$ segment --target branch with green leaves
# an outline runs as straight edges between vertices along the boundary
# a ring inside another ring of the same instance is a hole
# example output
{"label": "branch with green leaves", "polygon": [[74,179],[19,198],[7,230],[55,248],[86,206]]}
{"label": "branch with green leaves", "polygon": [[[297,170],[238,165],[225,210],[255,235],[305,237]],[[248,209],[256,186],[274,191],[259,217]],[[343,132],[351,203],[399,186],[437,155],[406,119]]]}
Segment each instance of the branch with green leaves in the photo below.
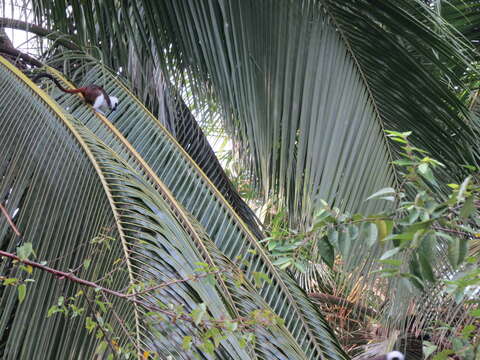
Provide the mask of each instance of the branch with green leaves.
{"label": "branch with green leaves", "polygon": [[[86,299],[93,317],[86,317],[86,328],[89,333],[98,326],[97,337],[105,337],[107,340],[101,342],[96,352],[103,354],[109,346],[112,350],[112,354],[129,356],[137,351],[134,341],[122,347],[113,339],[109,339],[113,332],[112,328],[104,319],[102,315],[110,311],[114,311],[105,295],[110,295],[139,305],[148,311],[153,322],[167,321],[173,323],[183,321],[194,325],[199,330],[200,337],[184,336],[183,347],[186,351],[194,344],[207,353],[213,353],[223,339],[231,333],[239,331],[243,333],[241,340],[244,345],[256,340],[252,330],[257,326],[267,327],[279,324],[283,324],[283,320],[268,309],[258,309],[245,316],[234,319],[215,319],[210,316],[207,305],[203,303],[189,313],[185,312],[182,306],[175,306],[171,304],[164,304],[141,300],[142,296],[163,288],[182,282],[196,281],[203,278],[210,278],[214,280],[214,275],[220,275],[224,271],[229,271],[210,267],[206,264],[199,264],[197,269],[199,273],[184,279],[174,279],[152,286],[148,284],[138,284],[129,288],[127,292],[116,291],[103,286],[98,283],[80,278],[72,272],[66,272],[47,266],[45,262],[30,261],[29,256],[36,256],[31,243],[27,243],[17,248],[16,254],[0,250],[0,257],[9,258],[25,272],[32,274],[34,268],[51,274],[60,280],[67,280],[85,287],[93,289],[94,298],[93,302],[82,289],[76,295],[67,298],[60,296],[56,304],[49,309],[47,316],[49,317],[57,313],[73,318],[83,313],[86,310],[76,303],[81,296]],[[20,303],[24,301],[26,294],[26,283],[35,281],[31,279],[9,278],[4,276],[0,276],[3,286],[17,286]],[[94,311],[92,303],[100,307],[100,312]],[[146,357],[151,356],[156,359],[155,354],[150,354]],[[131,337],[127,330],[123,327],[124,331]],[[117,319],[122,325],[122,319]]]}
{"label": "branch with green leaves", "polygon": [[[384,250],[378,261],[381,266],[379,271],[383,277],[399,276],[408,278],[416,287],[423,288],[426,282],[435,282],[436,275],[430,260],[435,251],[439,249],[446,249],[452,272],[466,262],[476,262],[467,253],[469,239],[480,238],[480,222],[477,215],[480,207],[480,186],[476,167],[465,165],[474,173],[459,184],[450,183],[444,186],[435,176],[435,169],[444,165],[410,143],[408,139],[410,132],[401,133],[387,130],[388,138],[401,144],[403,151],[401,158],[393,162],[403,178],[399,189],[385,188],[370,196],[366,201],[387,201],[393,204],[392,210],[373,215],[364,216],[360,214],[351,215],[330,207],[325,202],[323,208],[318,211],[310,228],[304,232],[298,232],[288,229],[282,219],[284,214],[280,213],[272,223],[271,237],[265,239],[272,256],[276,258],[275,264],[283,268],[293,267],[303,272],[307,263],[322,261],[331,267],[352,256],[352,249],[355,243],[359,243],[368,248],[379,246]],[[444,196],[440,190],[441,186],[450,188],[450,195]],[[400,254],[408,254],[409,263],[405,264],[400,258]]]}

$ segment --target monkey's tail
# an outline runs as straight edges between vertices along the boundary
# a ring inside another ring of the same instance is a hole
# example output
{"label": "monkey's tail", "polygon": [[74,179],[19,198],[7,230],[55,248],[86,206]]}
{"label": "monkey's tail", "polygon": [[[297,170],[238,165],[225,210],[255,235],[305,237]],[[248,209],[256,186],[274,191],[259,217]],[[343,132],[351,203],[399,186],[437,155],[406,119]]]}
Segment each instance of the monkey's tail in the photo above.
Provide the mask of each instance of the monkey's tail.
{"label": "monkey's tail", "polygon": [[85,88],[69,89],[65,89],[56,78],[51,75],[47,73],[40,73],[33,78],[33,82],[37,83],[39,79],[43,78],[47,78],[53,81],[58,88],[62,91],[66,93],[83,93],[85,90]]}

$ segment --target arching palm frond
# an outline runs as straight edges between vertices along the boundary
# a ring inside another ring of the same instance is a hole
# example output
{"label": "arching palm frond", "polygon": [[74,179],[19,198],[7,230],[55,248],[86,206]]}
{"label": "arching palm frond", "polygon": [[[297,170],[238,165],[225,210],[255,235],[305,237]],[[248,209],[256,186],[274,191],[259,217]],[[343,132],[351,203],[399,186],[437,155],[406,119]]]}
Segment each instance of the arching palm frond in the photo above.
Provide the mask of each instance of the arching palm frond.
{"label": "arching palm frond", "polygon": [[[252,358],[343,358],[332,335],[311,313],[308,325],[315,324],[318,335],[307,342],[298,340],[298,333],[313,331],[304,325],[303,330],[295,318],[295,310],[286,302],[272,304],[271,296],[260,296],[246,278],[240,287],[236,280],[244,275],[219,250],[195,219],[191,217],[135,149],[115,129],[106,127],[107,120],[72,96],[59,99],[61,106],[2,59],[0,74],[2,85],[2,130],[0,134],[5,148],[1,161],[3,194],[8,194],[8,210],[19,210],[14,220],[22,233],[22,242],[32,242],[39,259],[46,260],[50,266],[65,270],[71,269],[80,276],[121,292],[142,284],[159,284],[174,279],[184,279],[194,276],[198,261],[217,267],[224,272],[213,284],[205,278],[190,282],[182,281],[137,295],[140,304],[113,297],[108,299],[113,305],[104,318],[114,326],[110,334],[118,344],[132,343],[139,351],[148,350],[179,358],[189,358],[191,354],[182,349],[183,336],[196,334],[201,330],[190,323],[177,321],[175,326],[151,318],[148,305],[170,304],[183,306],[187,313],[204,302],[212,317],[218,319],[236,318],[260,309],[270,309],[263,297],[279,310],[279,304],[289,311],[278,311],[290,315],[285,326],[254,329],[259,340],[253,349],[241,347],[237,336],[232,335],[223,340],[216,352],[216,357],[241,359]],[[84,324],[86,316],[92,316],[93,309],[72,320],[55,315],[45,320],[48,309],[60,296],[69,297],[77,293],[79,287],[38,271],[24,304],[19,304],[15,290],[3,287],[1,295],[0,342],[4,358],[57,358],[67,354],[72,358],[90,358],[101,340],[87,334]],[[138,101],[112,77],[109,85],[116,85],[124,107],[121,116],[133,119],[151,118]],[[20,241],[10,232],[7,220],[2,219],[2,249],[14,252]],[[164,144],[177,161],[186,156],[174,142]],[[238,229],[214,229],[228,233],[234,238],[241,238],[243,233]],[[177,167],[160,167],[173,178],[183,182],[184,178],[174,177]],[[98,249],[94,243],[109,241],[110,250]],[[11,263],[2,261],[2,274],[11,271]],[[284,292],[276,279],[275,285],[268,287],[274,292]],[[202,356],[209,356],[194,343],[193,351]],[[87,307],[87,298],[79,298],[77,307]],[[85,297],[95,297],[95,291],[85,291]],[[89,268],[82,266],[87,258],[91,260]],[[165,141],[171,140],[170,136],[162,135]],[[192,160],[184,159],[184,163],[193,164]],[[90,130],[96,127],[96,135]],[[214,203],[219,200],[204,200]]]}
{"label": "arching palm frond", "polygon": [[[149,175],[159,179],[178,201],[196,218],[219,249],[231,260],[241,259],[244,264],[247,278],[253,282],[257,274],[264,273],[271,279],[273,283],[265,283],[259,293],[278,315],[286,320],[286,326],[308,356],[313,358],[323,355],[329,357],[344,357],[343,353],[337,346],[332,333],[316,308],[311,303],[304,292],[298,288],[293,279],[285,273],[275,268],[261,246],[257,243],[256,238],[215,187],[174,139],[131,93],[118,78],[101,65],[96,65],[87,70],[84,82],[89,83],[93,79],[120,100],[120,105],[114,113],[109,114],[108,119],[94,114],[82,104],[81,97],[64,94],[53,88],[51,94],[62,107],[67,109],[119,154],[132,156],[122,148],[128,143],[144,161]],[[65,85],[69,86],[58,72],[53,72]],[[126,116],[134,116],[135,121],[126,121]]]}
{"label": "arching palm frond", "polygon": [[[206,92],[197,91],[205,86],[213,89],[227,116],[225,121],[243,147],[245,158],[252,163],[264,194],[280,199],[290,210],[292,223],[301,223],[308,219],[322,198],[345,209],[372,211],[385,205],[380,203],[368,205],[362,201],[377,189],[395,183],[395,171],[388,162],[397,157],[397,148],[385,140],[383,129],[413,131],[415,144],[453,164],[476,161],[478,144],[476,139],[477,131],[466,117],[468,113],[452,91],[452,85],[461,85],[456,73],[448,69],[453,64],[468,64],[468,47],[450,32],[450,28],[422,2],[405,0],[380,4],[373,0],[353,1],[269,1],[263,2],[145,1],[128,4],[112,17],[108,3],[98,0],[94,16],[85,19],[80,11],[74,11],[71,20],[57,14],[48,17],[55,27],[67,32],[69,22],[76,29],[78,39],[102,40],[103,54],[112,52],[120,62],[135,37],[136,49],[152,55],[143,57],[146,71],[155,65],[171,75],[189,73],[199,98]],[[445,178],[456,178],[459,174],[447,167]],[[40,8],[45,11],[56,6],[53,1]],[[85,13],[90,5],[74,4]],[[142,59],[137,55],[137,67],[141,68]],[[99,22],[106,24],[100,29],[94,26]]]}

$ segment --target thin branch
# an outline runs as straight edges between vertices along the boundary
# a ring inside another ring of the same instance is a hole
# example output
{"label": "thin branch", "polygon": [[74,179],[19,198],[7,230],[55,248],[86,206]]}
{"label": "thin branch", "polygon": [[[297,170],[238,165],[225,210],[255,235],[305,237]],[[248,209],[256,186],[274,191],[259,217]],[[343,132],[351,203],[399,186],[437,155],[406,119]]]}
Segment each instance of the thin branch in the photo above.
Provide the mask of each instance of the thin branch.
{"label": "thin branch", "polygon": [[107,340],[107,343],[111,350],[114,357],[116,357],[117,353],[113,346],[113,342],[108,332],[104,327],[100,321],[98,320],[98,316],[93,305],[91,301],[85,293],[84,292],[84,297],[86,300],[92,314],[95,318],[97,325],[99,326]]}
{"label": "thin branch", "polygon": [[19,58],[20,58],[31,65],[33,65],[39,67],[43,67],[44,64],[39,61],[31,56],[16,49],[12,48],[0,48],[0,52],[3,53]]}
{"label": "thin branch", "polygon": [[[157,305],[140,300],[136,298],[132,298],[130,294],[126,294],[106,288],[98,284],[78,277],[73,274],[58,270],[27,259],[22,260],[15,254],[3,251],[0,250],[0,256],[12,259],[25,264],[52,274],[60,279],[67,279],[73,282],[89,287],[93,288],[98,291],[115,296],[144,307],[146,309],[163,314],[175,321],[179,319],[195,324],[194,319],[184,314],[178,314],[172,311],[166,310]],[[202,320],[199,325],[204,325],[211,324],[221,326],[226,321],[222,320]],[[239,318],[237,319],[231,319],[231,321],[236,321],[241,322],[246,320],[246,318]],[[249,326],[249,324],[239,324],[239,328],[245,328]]]}
{"label": "thin branch", "polygon": [[[131,335],[128,330],[129,329],[126,329],[124,322],[117,313],[113,307],[112,306],[111,310],[114,316],[118,322],[120,326],[130,341],[137,350],[139,354],[141,351],[138,347],[135,341],[131,336]],[[102,292],[102,296],[104,300],[108,302],[109,301],[105,294],[105,293]]]}
{"label": "thin branch", "polygon": [[465,236],[470,238],[474,238],[475,237],[474,234],[458,230],[445,228],[437,226],[432,226],[433,229],[445,232],[452,233],[459,235]]}
{"label": "thin branch", "polygon": [[67,279],[74,282],[90,287],[97,289],[104,292],[118,297],[125,298],[126,296],[125,294],[103,287],[93,282],[79,278],[72,273],[60,271],[41,264],[27,259],[23,260],[18,257],[17,255],[0,250],[0,256],[7,257],[33,267],[33,268],[37,268],[52,274],[61,279]]}
{"label": "thin branch", "polygon": [[172,318],[185,320],[193,323],[194,320],[184,315],[179,315],[173,312],[165,310],[156,305],[150,304],[135,298],[131,298],[129,294],[125,294],[117,291],[106,288],[98,284],[78,277],[73,274],[58,270],[27,259],[22,260],[17,255],[0,250],[0,256],[6,257],[42,270],[52,274],[60,279],[67,279],[71,281],[97,290],[117,297],[125,299],[130,302],[143,306],[148,309],[162,313]]}
{"label": "thin branch", "polygon": [[73,42],[67,39],[65,39],[65,35],[58,32],[49,30],[37,25],[22,21],[8,18],[0,18],[0,27],[4,27],[9,28],[27,31],[42,37],[46,37],[52,40],[57,42],[66,48],[72,50],[82,50],[79,46]]}
{"label": "thin branch", "polygon": [[5,207],[1,204],[0,205],[0,209],[2,213],[3,213],[7,220],[7,221],[14,232],[17,236],[21,236],[21,234],[20,232],[13,221]]}
{"label": "thin branch", "polygon": [[125,262],[126,261],[125,258],[123,258],[116,267],[100,278],[95,281],[96,283],[100,283],[101,282],[112,275],[114,273],[120,270],[121,270],[121,264],[122,266]]}

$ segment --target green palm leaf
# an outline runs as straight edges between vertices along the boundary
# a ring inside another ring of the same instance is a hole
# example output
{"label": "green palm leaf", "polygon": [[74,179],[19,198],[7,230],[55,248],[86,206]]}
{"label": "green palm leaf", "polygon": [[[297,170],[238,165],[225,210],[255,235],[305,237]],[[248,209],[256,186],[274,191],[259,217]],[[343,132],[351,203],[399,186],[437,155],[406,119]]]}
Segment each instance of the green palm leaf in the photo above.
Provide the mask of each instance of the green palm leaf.
{"label": "green palm leaf", "polygon": [[[174,139],[128,90],[123,83],[101,66],[96,65],[86,72],[85,83],[91,83],[93,79],[104,87],[112,95],[120,99],[119,108],[106,119],[85,108],[80,97],[67,95],[53,89],[52,95],[61,105],[87,126],[119,154],[132,155],[119,147],[118,140],[133,147],[145,161],[145,165],[163,182],[173,195],[197,220],[222,252],[233,261],[240,258],[246,265],[245,269],[248,280],[254,281],[256,274],[263,273],[273,280],[271,284],[265,283],[259,293],[278,315],[285,319],[287,327],[309,358],[316,358],[322,355],[329,357],[343,357],[342,352],[337,346],[333,336],[325,321],[291,277],[275,268],[248,228],[233,210],[214,186]],[[134,114],[134,121],[125,121]],[[115,128],[123,134],[114,134]]]}
{"label": "green palm leaf", "polygon": [[[289,210],[292,224],[301,224],[308,220],[322,199],[347,210],[369,212],[384,208],[382,201],[364,203],[364,199],[381,187],[396,185],[396,172],[389,162],[397,157],[397,146],[387,141],[383,130],[413,131],[414,144],[429,151],[449,164],[474,163],[478,157],[478,129],[468,121],[468,113],[451,88],[462,85],[455,69],[469,64],[469,49],[440,17],[422,1],[405,0],[390,2],[341,0],[255,1],[145,1],[128,3],[113,16],[110,2],[98,0],[93,5],[74,2],[74,27],[79,41],[86,45],[88,40],[96,44],[102,43],[103,60],[115,67],[123,66],[136,84],[153,83],[134,74],[153,74],[155,69],[179,80],[186,72],[197,99],[206,99],[212,90],[223,106],[226,127],[232,130],[243,151],[244,160],[251,163],[264,196],[280,200]],[[63,14],[46,12],[60,5],[55,2],[45,2],[38,9],[39,16],[45,14],[55,27],[68,33],[68,21]],[[447,166],[444,177],[456,180],[461,174]],[[126,54],[136,53],[133,59]],[[106,24],[98,29],[97,23]]]}
{"label": "green palm leaf", "polygon": [[[146,349],[179,358],[190,358],[181,348],[183,336],[198,332],[192,324],[178,324],[174,327],[150,318],[148,304],[166,304],[183,305],[187,313],[201,303],[208,303],[208,310],[214,318],[233,318],[246,315],[255,309],[269,309],[248,282],[239,287],[234,284],[240,273],[218,250],[191,218],[159,188],[143,172],[144,168],[133,152],[128,163],[117,155],[77,119],[65,113],[33,84],[12,73],[12,67],[2,60],[0,75],[2,86],[2,142],[5,146],[2,161],[2,193],[8,193],[8,210],[19,209],[16,222],[23,234],[22,240],[32,242],[39,258],[60,269],[76,269],[80,277],[93,280],[118,291],[138,284],[188,278],[195,274],[196,262],[205,262],[225,270],[225,280],[218,276],[216,286],[204,279],[189,283],[183,282],[138,295],[140,306],[112,296],[112,307],[105,319],[113,324],[112,335],[119,344],[133,341],[140,351]],[[45,273],[35,273],[36,282],[28,288],[28,297],[22,305],[18,303],[16,292],[4,287],[1,293],[0,343],[4,358],[59,358],[67,354],[73,358],[91,358],[100,340],[88,334],[84,326],[86,313],[69,321],[58,315],[45,320],[48,309],[60,295],[67,297],[76,293],[79,288],[71,283],[64,283]],[[236,336],[230,336],[222,342],[215,355],[221,358],[304,358],[303,352],[283,326],[254,329],[258,339],[254,351],[241,347]],[[3,248],[13,252],[19,240],[8,231],[9,225],[2,220]],[[113,240],[108,251],[99,252],[90,240],[107,236]],[[7,273],[11,263],[2,261],[2,274]],[[87,269],[81,266],[86,258],[93,264]],[[77,306],[86,306],[84,298]],[[91,109],[82,106],[92,115]]]}
{"label": "green palm leaf", "polygon": [[[75,135],[83,150],[75,149],[74,154],[87,154],[87,163],[98,176],[90,175],[90,182],[97,180],[99,191],[105,199],[104,212],[89,211],[96,221],[109,216],[110,237],[119,239],[108,256],[99,256],[91,262],[97,265],[81,275],[94,280],[111,271],[116,258],[123,258],[123,271],[116,272],[109,286],[119,290],[139,283],[189,277],[194,273],[195,262],[199,261],[225,268],[232,265],[202,231],[200,226],[176,201],[168,189],[136,151],[106,120],[81,103],[80,99],[71,95],[58,98],[59,104],[70,111],[73,117],[65,115],[49,98],[43,95],[55,113],[45,107],[44,100],[35,100],[37,108],[49,115],[46,119],[37,117],[35,129],[45,122],[55,128],[66,126],[68,130],[60,144]],[[234,284],[240,273],[234,270],[224,281],[218,278],[218,287],[212,292],[210,284],[201,281],[193,284],[175,286],[176,298],[172,299],[170,291],[160,290],[138,298],[147,303],[180,303],[191,310],[204,301],[214,317],[243,316],[258,308],[269,309],[262,297],[285,319],[288,330],[282,326],[256,330],[257,341],[254,353],[246,354],[233,336],[226,339],[216,353],[220,357],[246,358],[257,356],[261,358],[343,358],[330,331],[314,307],[289,277],[276,271],[262,252],[260,257],[246,251],[257,246],[254,238],[221,198],[215,200],[213,187],[180,148],[120,83],[103,70],[109,82],[106,86],[109,90],[115,83],[119,88],[111,91],[122,99],[122,106],[130,111],[123,114],[139,121],[136,129],[130,129],[129,133],[134,139],[141,127],[153,122],[157,129],[155,138],[146,138],[153,151],[159,144],[169,149],[172,165],[161,163],[165,179],[180,179],[173,174],[180,170],[188,180],[197,179],[196,188],[210,195],[202,200],[212,202],[209,208],[221,221],[207,230],[219,242],[219,236],[226,241],[243,241],[243,245],[228,252],[232,260],[238,255],[248,261],[255,261],[254,266],[248,269],[247,277],[253,280],[255,273],[264,270],[275,279],[273,285],[264,285],[259,294],[247,283],[239,288]],[[30,354],[37,345],[44,344],[46,354],[77,353],[85,356],[95,350],[97,340],[85,340],[86,333],[81,331],[83,318],[77,320],[77,326],[65,332],[66,321],[60,317],[49,322],[49,334],[58,333],[61,344],[53,346],[50,340],[32,335],[39,330],[47,309],[37,313],[35,326],[31,327],[30,342],[20,343],[19,335],[28,319],[25,315],[44,304],[53,304],[61,292],[48,292],[55,283],[55,279],[46,277],[37,289],[42,295],[29,298],[24,311],[16,311],[16,293],[5,290],[3,297],[12,305],[4,311],[3,325],[13,317],[19,324],[1,336],[5,348],[16,353]],[[48,213],[48,219],[40,223],[65,224],[59,228],[71,233],[70,237],[59,231],[46,233],[52,237],[34,244],[42,258],[61,257],[62,252],[73,253],[68,263],[58,262],[58,268],[78,267],[88,256],[74,251],[81,243],[91,251],[89,242],[81,235],[84,227],[89,228],[87,221],[73,231],[65,225],[85,213],[81,199],[98,209],[97,196],[91,197],[92,185],[78,192],[72,192],[65,179],[53,167],[50,182],[61,184],[67,193],[63,192],[50,201],[59,205],[49,212],[37,201],[19,204],[9,197],[9,206],[28,209],[32,205],[37,210],[17,223],[21,229],[39,214]],[[195,331],[180,325],[172,331],[178,335],[166,338],[157,336],[164,325],[150,323],[146,309],[137,305],[133,312],[130,305],[111,299],[121,319],[126,318],[129,332],[123,334],[121,324],[116,324],[116,330],[124,336],[118,339],[123,342],[133,338],[139,349],[155,349],[178,358],[185,356],[180,352],[182,336]],[[19,83],[9,71],[2,67],[3,89],[10,89],[14,83],[17,92],[10,92],[4,99],[9,108],[21,109],[27,96],[37,99],[41,91],[32,84]],[[44,150],[51,160],[69,159],[68,153],[54,141],[33,137],[20,148],[34,160],[28,144],[38,142],[52,144]],[[72,207],[70,195],[79,193],[81,197],[74,204],[71,219],[60,204]],[[18,120],[1,135],[8,140],[19,126],[28,122]],[[50,184],[39,175],[32,180],[42,189],[50,189]],[[59,236],[63,247],[54,251],[47,247]],[[2,182],[2,187],[16,189],[17,182]],[[11,153],[18,150],[18,143],[12,143],[5,148]],[[63,290],[68,294],[75,293],[77,289],[73,285]],[[71,160],[69,165],[84,173],[84,169]],[[149,154],[144,144],[140,139],[136,146]],[[16,168],[7,163],[2,165],[17,175]],[[20,119],[31,118],[27,108]],[[96,130],[96,137],[82,122]],[[9,243],[11,251],[16,242],[14,237]],[[35,234],[42,234],[43,227],[38,227]],[[97,230],[108,226],[99,223]],[[9,229],[5,222],[3,230]],[[189,189],[191,196],[197,195]]]}

